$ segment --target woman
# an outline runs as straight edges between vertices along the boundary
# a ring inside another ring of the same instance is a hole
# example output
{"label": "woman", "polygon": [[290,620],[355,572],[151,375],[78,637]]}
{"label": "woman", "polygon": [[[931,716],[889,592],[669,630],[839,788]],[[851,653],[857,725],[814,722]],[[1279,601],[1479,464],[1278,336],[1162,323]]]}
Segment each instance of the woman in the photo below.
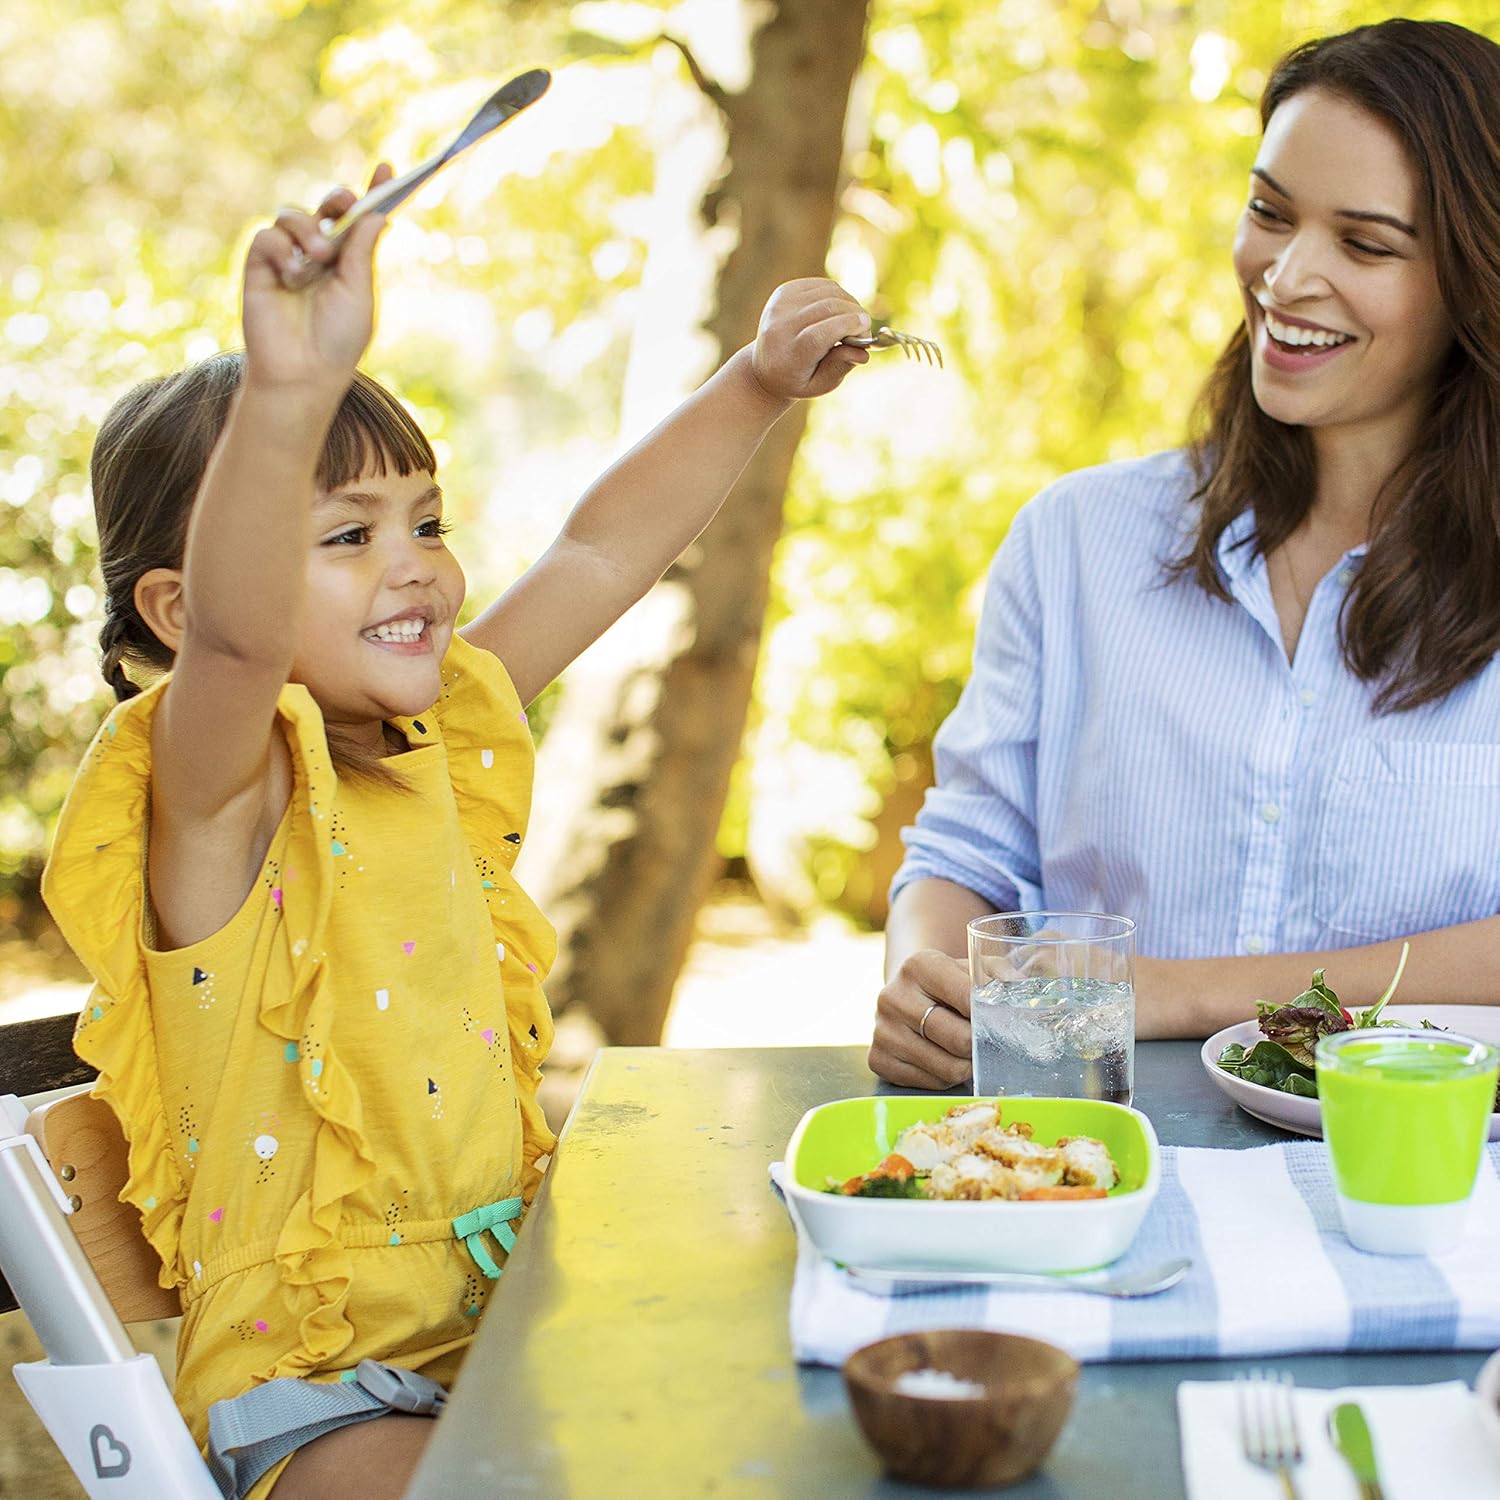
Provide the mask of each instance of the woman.
{"label": "woman", "polygon": [[1020,513],[991,569],[970,684],[936,740],[938,780],[908,838],[887,928],[887,983],[879,998],[870,1066],[893,1084],[951,1087],[970,1072],[965,922],[993,910],[1056,908],[1120,912],[1138,921],[1138,1035],[1201,1036],[1252,1013],[1255,999],[1294,997],[1320,966],[1346,999],[1377,996],[1410,938],[1403,1001],[1500,1003],[1500,405],[1500,46],[1456,25],[1395,20],[1300,46],[1274,69],[1261,104],[1264,133],[1232,253],[1245,314],[1200,397],[1198,434],[1190,450],[1081,472],[1054,484]]}

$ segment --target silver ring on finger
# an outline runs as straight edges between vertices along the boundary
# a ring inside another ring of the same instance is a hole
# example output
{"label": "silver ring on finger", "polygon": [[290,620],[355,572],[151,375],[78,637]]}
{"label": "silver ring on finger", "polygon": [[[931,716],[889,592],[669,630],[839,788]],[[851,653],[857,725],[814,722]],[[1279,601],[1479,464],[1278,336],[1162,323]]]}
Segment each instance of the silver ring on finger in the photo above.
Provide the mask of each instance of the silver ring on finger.
{"label": "silver ring on finger", "polygon": [[922,1016],[917,1029],[919,1034],[924,1041],[931,1040],[926,1036],[925,1027],[928,1020],[934,1011],[939,1008],[939,1002],[934,1002],[928,1006]]}

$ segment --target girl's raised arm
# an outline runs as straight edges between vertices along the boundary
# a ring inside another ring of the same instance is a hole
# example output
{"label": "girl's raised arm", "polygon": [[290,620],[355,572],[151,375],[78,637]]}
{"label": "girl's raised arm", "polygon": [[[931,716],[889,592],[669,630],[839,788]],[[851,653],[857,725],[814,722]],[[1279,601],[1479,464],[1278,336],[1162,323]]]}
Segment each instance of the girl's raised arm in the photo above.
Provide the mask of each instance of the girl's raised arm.
{"label": "girl's raised arm", "polygon": [[527,703],[648,590],[709,523],[764,436],[795,399],[822,395],[838,386],[853,365],[868,361],[867,351],[840,344],[843,338],[868,332],[870,318],[838,285],[820,277],[784,283],[768,300],[755,343],[737,352],[714,376],[587,489],[549,550],[498,600],[460,633],[471,643],[491,650],[503,661],[523,703]]}
{"label": "girl's raised arm", "polygon": [[[312,215],[286,210],[251,242],[244,271],[245,374],[194,501],[181,570],[153,569],[136,584],[140,613],[176,658],[154,725],[150,881],[158,923],[175,947],[211,934],[238,909],[255,877],[291,787],[286,749],[273,734],[276,700],[290,673],[302,617],[316,475],[325,437],[370,336],[373,322],[372,256],[383,219],[375,216],[352,229],[328,275],[302,291],[289,289],[284,280],[303,257],[330,262],[334,255]],[[343,190],[324,201],[319,215],[339,212],[353,197]]]}

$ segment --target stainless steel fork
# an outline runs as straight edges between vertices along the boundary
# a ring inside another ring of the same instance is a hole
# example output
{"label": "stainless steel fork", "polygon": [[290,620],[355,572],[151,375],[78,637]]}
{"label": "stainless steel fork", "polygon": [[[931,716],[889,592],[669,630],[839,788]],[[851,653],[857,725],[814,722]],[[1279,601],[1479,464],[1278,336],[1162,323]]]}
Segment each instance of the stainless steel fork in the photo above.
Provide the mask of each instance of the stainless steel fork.
{"label": "stainless steel fork", "polygon": [[1304,1460],[1294,1403],[1294,1381],[1289,1374],[1256,1370],[1235,1379],[1238,1426],[1242,1450],[1247,1461],[1278,1475],[1286,1500],[1300,1500],[1292,1472]]}
{"label": "stainless steel fork", "polygon": [[873,328],[870,336],[845,338],[841,342],[849,346],[870,349],[899,348],[907,358],[924,359],[930,364],[943,365],[942,353],[938,345],[933,341],[892,329],[889,325],[881,324]]}

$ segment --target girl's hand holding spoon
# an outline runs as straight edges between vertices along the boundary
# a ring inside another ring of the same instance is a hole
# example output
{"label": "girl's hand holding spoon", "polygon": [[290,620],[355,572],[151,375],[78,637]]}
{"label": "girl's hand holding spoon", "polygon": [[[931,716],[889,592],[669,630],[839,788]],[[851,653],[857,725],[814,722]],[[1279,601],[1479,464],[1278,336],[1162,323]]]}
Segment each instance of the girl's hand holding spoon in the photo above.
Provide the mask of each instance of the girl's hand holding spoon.
{"label": "girl's hand holding spoon", "polygon": [[[246,385],[308,388],[326,384],[340,398],[371,336],[374,318],[372,254],[386,217],[376,212],[362,217],[337,244],[329,239],[321,224],[347,210],[357,196],[342,186],[327,193],[315,213],[289,208],[280,211],[274,225],[257,233],[247,255],[244,282],[244,327],[248,361]],[[371,178],[372,189],[391,179],[391,166],[381,163]]]}

